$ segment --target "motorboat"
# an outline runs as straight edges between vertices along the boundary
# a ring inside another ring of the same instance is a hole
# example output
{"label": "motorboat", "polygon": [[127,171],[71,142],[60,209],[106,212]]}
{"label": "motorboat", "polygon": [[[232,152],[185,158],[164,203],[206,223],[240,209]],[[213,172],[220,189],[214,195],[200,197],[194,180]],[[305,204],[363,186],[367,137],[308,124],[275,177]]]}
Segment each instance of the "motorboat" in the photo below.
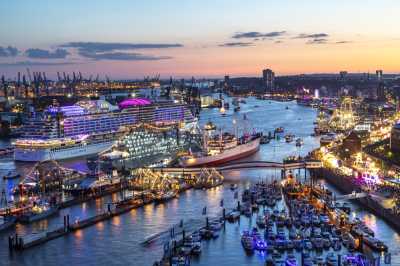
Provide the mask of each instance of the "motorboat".
{"label": "motorboat", "polygon": [[285,135],[285,140],[288,144],[289,143],[293,142],[295,136],[292,134],[289,134]]}
{"label": "motorboat", "polygon": [[253,238],[248,231],[244,231],[241,238],[241,242],[244,248],[247,252],[254,252],[254,245]]}
{"label": "motorboat", "polygon": [[304,142],[301,138],[297,138],[296,141],[296,145],[297,147],[301,147],[304,143]]}
{"label": "motorboat", "polygon": [[333,253],[328,253],[326,257],[326,265],[329,266],[336,266],[338,265],[338,261],[337,256]]}
{"label": "motorboat", "polygon": [[287,266],[293,266],[297,265],[297,261],[295,256],[292,254],[288,254],[286,259],[285,264]]}
{"label": "motorboat", "polygon": [[265,217],[260,215],[258,216],[257,217],[256,221],[257,225],[261,228],[265,228],[266,224],[265,219]]}
{"label": "motorboat", "polygon": [[232,190],[236,190],[238,187],[238,185],[234,183],[230,185],[230,189]]}

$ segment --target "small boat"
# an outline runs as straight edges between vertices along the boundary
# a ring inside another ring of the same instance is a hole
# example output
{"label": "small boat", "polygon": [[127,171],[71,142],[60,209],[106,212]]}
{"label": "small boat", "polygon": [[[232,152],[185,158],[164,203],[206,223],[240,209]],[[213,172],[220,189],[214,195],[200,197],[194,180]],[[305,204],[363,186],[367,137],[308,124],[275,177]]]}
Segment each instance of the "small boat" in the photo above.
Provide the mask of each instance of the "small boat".
{"label": "small boat", "polygon": [[270,143],[270,138],[267,138],[269,137],[264,135],[262,136],[261,136],[260,140],[260,144],[266,144]]}
{"label": "small boat", "polygon": [[261,228],[265,228],[266,224],[265,219],[265,217],[260,215],[258,216],[257,217],[256,221],[257,225]]}
{"label": "small boat", "polygon": [[322,238],[318,237],[316,237],[312,239],[312,243],[314,248],[317,250],[322,250],[323,246],[324,248],[324,243]]}
{"label": "small boat", "polygon": [[286,246],[287,250],[293,250],[294,249],[294,245],[293,241],[289,240],[286,241]]}
{"label": "small boat", "polygon": [[313,261],[315,265],[324,265],[324,260],[322,256],[317,256],[315,257],[314,257]]}
{"label": "small boat", "polygon": [[204,127],[205,130],[209,131],[214,130],[216,129],[216,125],[214,124],[210,121],[206,123]]}
{"label": "small boat", "polygon": [[293,239],[294,246],[297,251],[301,251],[303,248],[304,247],[303,242],[301,239],[295,239],[294,241]]}
{"label": "small boat", "polygon": [[285,136],[285,140],[288,144],[289,143],[293,142],[294,138],[294,135],[293,134],[289,134]]}
{"label": "small boat", "polygon": [[363,237],[364,243],[370,247],[373,250],[381,252],[384,251],[385,253],[388,249],[388,248],[383,242],[376,238],[371,236],[364,235]]}
{"label": "small boat", "polygon": [[169,191],[167,192],[160,192],[156,194],[154,199],[156,203],[162,203],[170,200],[176,197],[177,195],[177,193],[173,191]]}
{"label": "small boat", "polygon": [[241,238],[241,242],[244,248],[247,252],[254,252],[254,247],[253,238],[249,233],[248,231],[244,231],[242,236]]}
{"label": "small boat", "polygon": [[319,216],[320,222],[320,223],[324,224],[328,224],[329,222],[329,218],[326,214],[322,214]]}
{"label": "small boat", "polygon": [[236,184],[231,184],[230,187],[231,190],[236,190],[238,187],[238,185]]}
{"label": "small boat", "polygon": [[240,218],[240,212],[238,211],[231,211],[226,217],[228,221],[232,222]]}
{"label": "small boat", "polygon": [[279,127],[275,129],[275,133],[283,133],[284,132],[284,128],[283,127]]}
{"label": "small boat", "polygon": [[320,226],[320,220],[318,216],[316,215],[315,214],[312,218],[312,224],[315,226]]}
{"label": "small boat", "polygon": [[325,249],[329,249],[331,246],[331,242],[329,238],[323,238],[323,246]]}
{"label": "small boat", "polygon": [[287,266],[293,266],[297,265],[297,261],[295,256],[292,254],[288,254],[286,259],[285,264]]}
{"label": "small boat", "polygon": [[340,251],[342,247],[340,240],[337,238],[332,238],[332,246],[334,251]]}
{"label": "small boat", "polygon": [[337,256],[333,253],[328,253],[326,257],[326,265],[329,266],[336,266],[338,265],[338,261]]}
{"label": "small boat", "polygon": [[234,112],[239,112],[240,110],[240,106],[236,106],[234,109]]}
{"label": "small boat", "polygon": [[267,247],[267,245],[265,241],[260,238],[262,237],[257,237],[253,238],[254,240],[254,248],[259,251],[265,251]]}
{"label": "small boat", "polygon": [[213,221],[215,222],[211,222],[209,225],[210,230],[214,231],[218,231],[222,229],[223,223],[222,223],[218,221]]}
{"label": "small boat", "polygon": [[202,250],[201,246],[201,242],[194,242],[193,245],[191,252],[194,255],[198,255],[200,254]]}
{"label": "small boat", "polygon": [[301,138],[297,138],[296,141],[296,146],[299,147],[303,145],[304,143],[302,139]]}
{"label": "small boat", "polygon": [[297,233],[295,229],[291,229],[290,231],[289,229],[289,239],[296,239],[297,237]]}
{"label": "small boat", "polygon": [[4,181],[5,180],[16,179],[21,177],[21,175],[14,171],[10,171],[6,174],[8,175],[3,176]]}
{"label": "small boat", "polygon": [[277,239],[275,242],[275,246],[276,250],[277,250],[282,252],[286,250],[286,242],[285,240]]}

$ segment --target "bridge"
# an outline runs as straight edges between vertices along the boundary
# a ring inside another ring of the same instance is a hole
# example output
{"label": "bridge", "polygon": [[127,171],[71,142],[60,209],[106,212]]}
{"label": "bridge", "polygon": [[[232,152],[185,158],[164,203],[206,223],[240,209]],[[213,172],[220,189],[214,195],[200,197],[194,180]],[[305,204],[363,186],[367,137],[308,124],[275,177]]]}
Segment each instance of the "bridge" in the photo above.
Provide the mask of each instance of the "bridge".
{"label": "bridge", "polygon": [[368,194],[364,192],[358,193],[357,194],[354,190],[351,194],[338,196],[336,197],[336,201],[352,200],[355,199],[363,198],[368,196]]}
{"label": "bridge", "polygon": [[[281,163],[277,162],[263,161],[247,161],[237,162],[226,164],[222,166],[216,167],[212,167],[220,172],[223,171],[237,170],[246,169],[253,169],[262,168],[286,170],[305,169],[314,169],[323,167],[321,161],[313,160],[305,160],[307,161],[293,162],[283,162]],[[197,174],[201,172],[205,167],[198,168],[167,167],[164,168],[162,167],[151,168],[156,171],[161,171],[165,173],[178,174],[186,173],[189,174]]]}

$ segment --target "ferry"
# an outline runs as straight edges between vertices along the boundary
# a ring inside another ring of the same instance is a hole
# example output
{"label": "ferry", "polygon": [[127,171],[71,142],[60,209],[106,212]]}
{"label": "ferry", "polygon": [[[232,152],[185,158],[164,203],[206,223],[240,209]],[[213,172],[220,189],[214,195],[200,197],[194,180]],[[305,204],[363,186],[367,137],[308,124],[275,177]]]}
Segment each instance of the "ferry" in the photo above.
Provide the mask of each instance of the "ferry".
{"label": "ferry", "polygon": [[116,106],[104,100],[90,100],[80,101],[73,105],[60,107],[49,106],[42,114],[34,114],[30,120],[24,125],[22,137],[16,140],[14,144],[14,158],[18,161],[31,161],[60,160],[95,154],[106,151],[114,144],[115,140],[122,136],[132,128],[143,123],[161,125],[179,124],[182,130],[188,130],[196,125],[197,121],[186,105],[169,101],[153,102],[147,99],[134,98],[124,100]]}
{"label": "ferry", "polygon": [[180,160],[180,165],[184,167],[214,166],[223,164],[228,162],[246,157],[251,155],[255,153],[259,150],[260,144],[260,134],[256,134],[249,136],[244,136],[238,139],[230,135],[225,135],[225,137],[220,140],[214,139],[208,142],[207,153],[193,154],[189,156],[183,157]]}

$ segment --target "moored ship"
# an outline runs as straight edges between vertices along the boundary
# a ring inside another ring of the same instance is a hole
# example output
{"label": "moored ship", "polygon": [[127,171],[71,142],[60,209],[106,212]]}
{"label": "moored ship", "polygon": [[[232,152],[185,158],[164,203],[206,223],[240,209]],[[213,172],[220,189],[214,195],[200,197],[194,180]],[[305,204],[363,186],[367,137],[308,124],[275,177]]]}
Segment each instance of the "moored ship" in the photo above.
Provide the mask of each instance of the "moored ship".
{"label": "moored ship", "polygon": [[121,137],[132,128],[143,123],[168,125],[178,123],[183,128],[189,128],[195,124],[196,120],[186,105],[167,101],[154,103],[147,99],[134,98],[122,101],[117,107],[105,101],[101,100],[93,101],[81,101],[71,106],[57,107],[49,107],[40,115],[34,116],[24,127],[23,136],[15,141],[14,160],[23,161],[34,161],[59,160],[95,154],[108,150],[114,144],[115,140]]}
{"label": "moored ship", "polygon": [[213,166],[220,165],[231,161],[243,158],[249,156],[253,154],[259,150],[261,134],[257,134],[244,136],[238,139],[231,135],[226,134],[224,137],[220,137],[220,140],[214,139],[207,142],[207,153],[194,154],[190,156],[184,157],[180,159],[180,165],[184,167]]}

